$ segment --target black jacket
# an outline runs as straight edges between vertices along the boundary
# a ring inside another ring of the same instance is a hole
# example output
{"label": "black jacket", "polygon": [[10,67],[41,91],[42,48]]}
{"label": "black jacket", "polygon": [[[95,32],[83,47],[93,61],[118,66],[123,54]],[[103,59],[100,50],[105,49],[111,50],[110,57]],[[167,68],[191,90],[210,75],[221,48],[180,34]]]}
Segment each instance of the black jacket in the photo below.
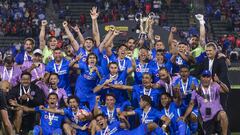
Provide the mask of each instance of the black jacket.
{"label": "black jacket", "polygon": [[35,107],[41,105],[43,105],[45,100],[45,97],[43,92],[39,87],[34,84],[30,84],[30,93],[32,97],[33,95],[33,100],[28,99],[30,100],[29,101],[21,100],[19,99],[20,95],[20,84],[18,84],[18,85],[12,88],[9,92],[7,97],[8,101],[10,99],[17,99],[17,102],[22,105],[24,105],[30,107]]}

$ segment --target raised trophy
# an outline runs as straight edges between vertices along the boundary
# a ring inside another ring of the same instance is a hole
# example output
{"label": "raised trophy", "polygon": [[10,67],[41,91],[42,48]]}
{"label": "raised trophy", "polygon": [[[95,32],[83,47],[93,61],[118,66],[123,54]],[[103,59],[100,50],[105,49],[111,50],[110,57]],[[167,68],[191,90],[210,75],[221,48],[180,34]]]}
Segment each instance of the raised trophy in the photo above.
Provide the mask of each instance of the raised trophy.
{"label": "raised trophy", "polygon": [[153,19],[155,16],[156,15],[152,12],[150,12],[147,17],[143,17],[142,13],[137,13],[135,16],[135,20],[138,22],[140,22],[140,26],[139,39],[143,38],[145,39],[149,38],[147,36],[149,29],[149,20]]}

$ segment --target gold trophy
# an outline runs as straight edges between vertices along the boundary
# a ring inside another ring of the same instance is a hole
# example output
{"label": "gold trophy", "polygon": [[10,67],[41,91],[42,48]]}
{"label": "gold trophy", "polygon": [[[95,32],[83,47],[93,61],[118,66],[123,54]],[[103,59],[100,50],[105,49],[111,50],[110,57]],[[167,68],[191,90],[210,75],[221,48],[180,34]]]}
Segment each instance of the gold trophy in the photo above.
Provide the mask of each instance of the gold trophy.
{"label": "gold trophy", "polygon": [[142,39],[146,39],[148,38],[147,36],[149,29],[149,20],[154,18],[155,16],[156,15],[152,12],[151,11],[148,15],[148,17],[143,17],[142,13],[137,13],[135,16],[135,20],[138,22],[140,22],[140,30],[139,37],[137,38],[141,39],[144,38]]}

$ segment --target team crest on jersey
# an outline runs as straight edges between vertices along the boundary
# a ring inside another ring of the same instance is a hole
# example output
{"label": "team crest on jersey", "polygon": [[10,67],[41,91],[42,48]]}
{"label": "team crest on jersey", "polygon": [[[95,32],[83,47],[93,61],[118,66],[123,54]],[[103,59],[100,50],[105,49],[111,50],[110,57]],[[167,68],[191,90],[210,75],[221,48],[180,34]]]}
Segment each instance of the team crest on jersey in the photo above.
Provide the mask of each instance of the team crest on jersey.
{"label": "team crest on jersey", "polygon": [[107,55],[102,56],[106,59],[108,58]]}
{"label": "team crest on jersey", "polygon": [[82,58],[82,61],[85,62],[86,60],[86,58]]}
{"label": "team crest on jersey", "polygon": [[47,119],[48,119],[48,115],[44,115],[44,118]]}
{"label": "team crest on jersey", "polygon": [[30,94],[31,96],[35,96],[36,92],[35,94],[35,91],[31,91]]}
{"label": "team crest on jersey", "polygon": [[114,81],[114,84],[118,84],[122,85],[124,83],[121,81],[117,82],[119,81]]}
{"label": "team crest on jersey", "polygon": [[58,75],[62,75],[67,74],[67,71],[66,70],[62,70],[58,72]]}

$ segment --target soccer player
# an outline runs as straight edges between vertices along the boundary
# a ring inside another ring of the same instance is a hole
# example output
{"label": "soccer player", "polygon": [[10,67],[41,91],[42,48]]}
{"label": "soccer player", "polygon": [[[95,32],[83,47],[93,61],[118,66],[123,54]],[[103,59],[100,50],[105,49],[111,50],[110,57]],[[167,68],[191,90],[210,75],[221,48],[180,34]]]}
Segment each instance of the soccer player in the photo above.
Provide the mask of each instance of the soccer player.
{"label": "soccer player", "polygon": [[210,71],[208,70],[204,70],[201,75],[201,85],[192,92],[192,95],[191,100],[187,109],[185,113],[182,118],[180,119],[185,120],[187,116],[191,113],[196,102],[198,104],[198,108],[201,114],[201,117],[203,121],[203,126],[204,134],[207,135],[211,134],[215,134],[215,133],[220,130],[216,128],[219,127],[215,124],[220,123],[221,131],[222,135],[227,135],[228,125],[228,118],[226,113],[223,109],[222,105],[220,103],[220,92],[224,93],[229,91],[228,87],[222,82],[219,79],[215,74],[214,79],[214,81],[212,81],[212,75]]}
{"label": "soccer player", "polygon": [[102,69],[97,64],[97,57],[94,53],[90,53],[87,58],[86,63],[80,61],[77,66],[76,63],[74,67],[78,67],[81,71],[81,73],[78,77],[77,81],[76,82],[75,95],[82,100],[80,102],[81,105],[87,103],[89,106],[90,110],[93,110],[95,103],[95,98],[96,96],[94,92],[93,93],[93,89],[98,83],[102,77]]}
{"label": "soccer player", "polygon": [[[193,87],[198,87],[199,85],[198,81],[195,77],[191,76],[190,77],[190,72],[188,66],[184,66],[184,65],[180,67],[180,76],[178,79],[177,78],[173,84],[174,89],[177,88],[177,91],[173,90],[174,92],[174,100],[176,104],[176,107],[180,109],[180,116],[182,116],[185,112],[188,106],[191,99],[192,91]],[[190,122],[190,128],[193,134],[197,132],[198,126],[197,119],[199,115],[199,114],[197,106],[196,104],[189,118]]]}
{"label": "soccer player", "polygon": [[131,86],[123,85],[111,85],[109,86],[115,89],[120,89],[125,90],[132,91],[136,93],[132,98],[133,105],[134,107],[138,107],[138,103],[140,102],[140,98],[142,95],[146,95],[150,96],[153,102],[153,106],[156,107],[158,107],[159,98],[160,94],[161,96],[162,90],[156,89],[151,87],[153,87],[152,82],[152,78],[151,74],[147,73],[144,73],[143,75],[142,84],[138,85]]}
{"label": "soccer player", "polygon": [[89,109],[85,106],[83,106],[79,105],[79,101],[78,97],[74,96],[70,96],[68,99],[68,101],[69,107],[67,108],[62,109],[52,108],[43,108],[43,110],[53,113],[58,114],[65,115],[70,121],[71,122],[66,122],[63,126],[64,131],[67,135],[71,135],[72,133],[76,133],[76,135],[88,135],[88,125],[90,121],[92,115]]}
{"label": "soccer player", "polygon": [[55,48],[54,53],[54,60],[51,60],[46,66],[46,74],[48,74],[44,77],[48,78],[51,72],[52,73],[57,73],[59,77],[59,81],[58,86],[59,88],[63,88],[65,89],[68,96],[70,96],[72,93],[70,86],[69,76],[70,62],[63,57],[62,54],[62,50],[59,48]]}
{"label": "soccer player", "polygon": [[128,99],[128,93],[125,91],[124,91],[117,89],[113,89],[109,87],[109,84],[116,84],[125,85],[126,83],[127,71],[125,70],[121,73],[123,74],[119,74],[118,64],[115,62],[111,62],[108,67],[110,72],[108,75],[101,79],[101,80],[98,85],[94,88],[94,92],[97,93],[102,96],[103,100],[105,96],[105,94],[110,93],[115,93],[113,94],[118,96],[118,98],[116,100],[117,105],[120,105]]}
{"label": "soccer player", "polygon": [[169,93],[163,93],[161,96],[161,104],[163,107],[163,108],[160,113],[161,115],[169,118],[171,122],[170,123],[169,125],[170,135],[190,135],[190,131],[186,129],[188,128],[185,122],[177,119],[180,117],[179,111],[175,106],[173,102],[171,101],[171,97]]}
{"label": "soccer player", "polygon": [[115,105],[116,101],[116,98],[114,94],[108,93],[110,94],[106,94],[105,105],[106,103],[106,105],[98,107],[98,102],[96,102],[94,110],[94,116],[95,116],[101,113],[105,115],[108,119],[108,121],[110,124],[115,121],[116,121],[120,120],[118,119],[118,115],[120,112],[120,108]]}
{"label": "soccer player", "polygon": [[44,108],[55,109],[53,110],[57,109],[57,107],[58,97],[56,93],[50,93],[48,96],[47,100],[48,104],[44,107],[45,106],[39,106],[34,108],[30,108],[26,106],[19,105],[16,100],[11,100],[10,103],[12,105],[21,108],[23,111],[28,112],[39,112],[41,116],[40,121],[40,125],[38,126],[37,124],[34,128],[33,133],[35,135],[43,135],[58,134],[62,134],[61,125],[62,124],[64,120],[64,116],[59,114],[47,112]]}

